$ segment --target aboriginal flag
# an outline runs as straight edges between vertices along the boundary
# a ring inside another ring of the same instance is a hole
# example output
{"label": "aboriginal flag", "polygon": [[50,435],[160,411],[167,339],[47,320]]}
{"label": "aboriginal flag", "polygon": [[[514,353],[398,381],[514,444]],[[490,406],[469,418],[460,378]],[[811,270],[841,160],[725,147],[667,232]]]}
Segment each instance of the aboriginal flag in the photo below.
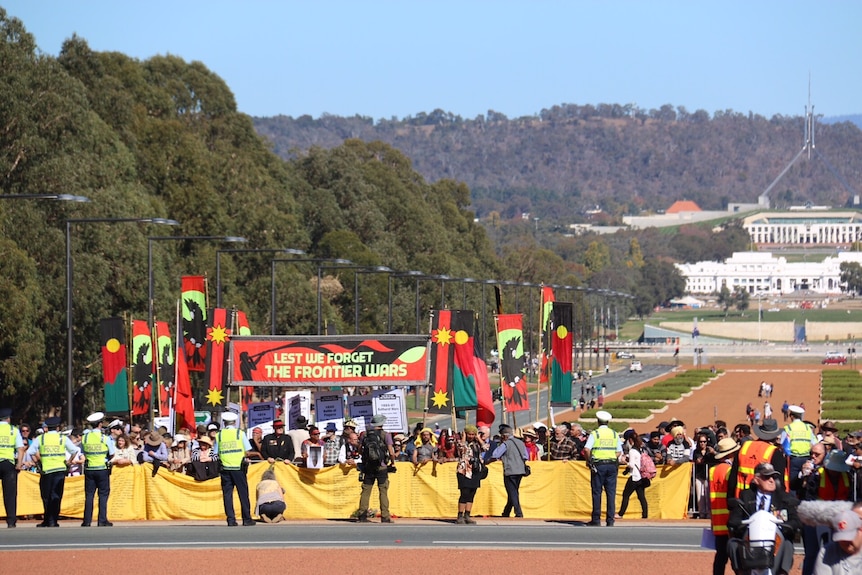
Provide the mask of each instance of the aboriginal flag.
{"label": "aboriginal flag", "polygon": [[132,377],[133,381],[132,394],[132,415],[144,415],[148,413],[150,408],[153,376],[153,343],[147,321],[141,320],[132,320],[132,327],[133,338],[132,343]]}
{"label": "aboriginal flag", "polygon": [[156,369],[157,382],[159,393],[159,407],[161,415],[166,416],[170,410],[170,403],[169,398],[173,397],[173,389],[175,382],[175,364],[174,347],[170,335],[168,322],[156,321]]}
{"label": "aboriginal flag", "polygon": [[456,408],[461,407],[459,403],[459,396],[466,398],[465,403],[472,399],[475,403],[477,411],[477,426],[491,426],[495,419],[495,413],[488,375],[487,365],[477,337],[478,331],[478,321],[476,315],[473,311],[461,311],[453,323],[458,326],[463,320],[465,329],[457,331],[455,339],[455,365],[453,371],[453,386]]}
{"label": "aboriginal flag", "polygon": [[100,320],[101,345],[105,407],[105,412],[109,414],[129,413],[129,399],[127,361],[127,354],[125,340],[125,321],[121,318],[113,317]]}
{"label": "aboriginal flag", "polygon": [[526,368],[524,363],[522,314],[509,314],[496,316],[497,338],[497,344],[499,353],[502,392],[506,412],[513,412],[529,410],[529,402],[527,390],[527,382],[525,372]]}
{"label": "aboriginal flag", "polygon": [[182,276],[182,293],[181,297],[183,334],[184,346],[188,369],[192,371],[204,371],[205,367],[207,318],[206,311],[206,276]]}
{"label": "aboriginal flag", "polygon": [[431,310],[431,317],[431,346],[430,360],[431,364],[430,373],[430,383],[432,395],[429,395],[428,412],[433,413],[452,413],[452,401],[451,384],[453,375],[454,353],[454,334],[451,328],[452,314],[451,310]]}
{"label": "aboriginal flag", "polygon": [[228,323],[228,311],[223,308],[212,308],[208,312],[209,321],[206,333],[206,354],[204,380],[207,387],[206,400],[206,408],[211,411],[223,411],[226,403],[226,380],[228,372],[226,368],[226,362],[228,357],[227,348],[231,333]]}
{"label": "aboriginal flag", "polygon": [[551,405],[571,407],[572,395],[572,382],[573,378],[572,367],[573,338],[572,334],[573,316],[573,303],[567,303],[553,302],[551,330],[552,335],[550,368],[551,374]]}

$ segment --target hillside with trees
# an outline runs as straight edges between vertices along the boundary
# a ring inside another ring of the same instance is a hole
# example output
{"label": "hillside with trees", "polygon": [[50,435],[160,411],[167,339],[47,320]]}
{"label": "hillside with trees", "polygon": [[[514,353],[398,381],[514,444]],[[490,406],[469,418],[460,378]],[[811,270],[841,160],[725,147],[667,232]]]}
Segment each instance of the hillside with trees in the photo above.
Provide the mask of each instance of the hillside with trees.
{"label": "hillside with trees", "polygon": [[[712,113],[667,105],[651,110],[613,104],[585,105],[563,104],[543,110],[537,115],[510,119],[493,111],[470,120],[439,110],[401,120],[327,116],[321,118],[280,116],[254,119],[256,130],[272,142],[275,151],[284,158],[298,157],[311,147],[334,147],[349,138],[386,142],[409,156],[416,170],[431,182],[445,177],[465,182],[473,192],[473,205],[479,217],[514,218],[526,213],[560,225],[584,220],[583,211],[599,206],[615,222],[622,216],[665,209],[678,199],[695,200],[703,209],[721,210],[730,202],[754,202],[802,148],[804,140],[804,116],[776,116],[770,118],[728,110]],[[843,206],[852,200],[852,193],[862,193],[862,129],[849,121],[818,125],[815,132],[817,156],[797,163],[771,192],[773,208],[805,204]]]}
{"label": "hillside with trees", "polygon": [[[535,284],[560,284],[560,299],[577,302],[576,338],[586,337],[592,328],[589,306],[605,305],[605,289],[633,293],[635,300],[615,300],[620,318],[644,313],[682,292],[682,282],[672,263],[696,254],[719,257],[739,242],[739,230],[730,226],[717,235],[705,228],[684,228],[674,235],[653,230],[575,237],[535,229],[528,220],[499,218],[485,226],[476,221],[477,198],[465,178],[425,177],[407,152],[378,138],[345,137],[330,145],[314,145],[283,161],[256,131],[251,118],[238,112],[232,90],[201,62],[186,62],[174,56],[157,56],[143,61],[115,52],[94,52],[83,38],[69,37],[57,58],[42,53],[22,22],[0,10],[0,241],[4,256],[0,261],[0,402],[33,419],[61,412],[66,402],[66,271],[72,271],[74,400],[76,415],[102,407],[99,319],[114,316],[146,320],[149,306],[148,285],[152,278],[155,319],[174,323],[182,275],[206,275],[209,279],[209,306],[215,306],[217,282],[223,307],[246,310],[253,333],[316,334],[318,295],[324,323],[339,333],[353,333],[357,314],[360,333],[386,333],[391,303],[393,333],[414,333],[418,297],[422,331],[433,307],[488,309],[484,332],[493,334],[493,288],[460,279],[493,280],[503,291],[504,311],[531,314],[537,309]],[[90,198],[89,204],[14,198],[26,194],[73,194]],[[343,258],[367,269],[317,267],[321,259]],[[143,218],[171,218],[180,223],[176,228],[128,221]],[[369,266],[385,266],[396,272],[421,271],[424,279],[374,272]],[[500,147],[515,147],[519,134],[510,124],[511,141],[499,140]],[[243,245],[218,241],[224,235],[247,238]],[[303,256],[280,254],[286,247],[306,252]],[[218,251],[245,248],[244,254]],[[274,258],[301,261],[272,263]],[[537,341],[528,328],[527,341]]]}

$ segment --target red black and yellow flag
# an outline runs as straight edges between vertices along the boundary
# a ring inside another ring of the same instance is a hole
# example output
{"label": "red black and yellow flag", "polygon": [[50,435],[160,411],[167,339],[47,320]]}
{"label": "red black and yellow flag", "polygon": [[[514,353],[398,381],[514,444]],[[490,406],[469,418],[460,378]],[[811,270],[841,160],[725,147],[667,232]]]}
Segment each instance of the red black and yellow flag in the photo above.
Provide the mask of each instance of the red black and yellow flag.
{"label": "red black and yellow flag", "polygon": [[188,369],[192,371],[204,371],[205,367],[207,324],[206,290],[207,286],[206,276],[183,276],[181,302],[184,346]]}
{"label": "red black and yellow flag", "polygon": [[550,399],[551,405],[571,407],[572,398],[573,362],[573,338],[572,334],[573,324],[573,303],[553,302],[551,327],[552,331],[551,358],[551,394]]}
{"label": "red black and yellow flag", "polygon": [[497,346],[499,354],[502,394],[506,412],[513,412],[529,410],[529,399],[527,390],[526,369],[524,358],[523,341],[523,318],[521,314],[496,315]]}
{"label": "red black and yellow flag", "polygon": [[145,415],[149,413],[151,399],[153,375],[153,344],[147,320],[132,320],[132,404],[132,415]]}
{"label": "red black and yellow flag", "polygon": [[105,407],[105,412],[109,414],[127,414],[129,410],[127,355],[125,340],[125,321],[121,318],[113,317],[100,320],[101,344]]}
{"label": "red black and yellow flag", "polygon": [[453,375],[454,355],[454,333],[451,328],[452,311],[448,310],[431,310],[431,325],[430,382],[430,390],[428,408],[429,413],[451,413],[453,406],[452,400],[451,383]]}
{"label": "red black and yellow flag", "polygon": [[223,411],[226,405],[226,381],[228,373],[226,362],[228,357],[227,348],[231,333],[230,327],[228,323],[228,311],[223,308],[212,308],[208,314],[209,320],[206,332],[206,354],[204,380],[207,387],[206,400],[206,408],[210,411]]}
{"label": "red black and yellow flag", "polygon": [[477,426],[492,425],[495,419],[495,413],[486,364],[477,338],[478,326],[476,315],[472,310],[452,311],[452,327],[455,332],[455,349],[452,390],[456,409],[477,409]]}
{"label": "red black and yellow flag", "polygon": [[156,357],[156,367],[155,371],[159,393],[159,413],[163,416],[168,416],[170,409],[170,399],[173,395],[173,388],[175,384],[175,364],[174,347],[171,340],[168,322],[157,321],[155,327]]}

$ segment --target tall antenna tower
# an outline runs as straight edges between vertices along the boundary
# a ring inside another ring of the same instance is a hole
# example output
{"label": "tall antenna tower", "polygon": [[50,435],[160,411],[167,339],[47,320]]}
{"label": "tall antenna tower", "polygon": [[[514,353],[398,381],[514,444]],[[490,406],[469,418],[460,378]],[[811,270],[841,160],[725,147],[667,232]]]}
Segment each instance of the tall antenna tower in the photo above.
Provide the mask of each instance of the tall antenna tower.
{"label": "tall antenna tower", "polygon": [[823,162],[832,174],[842,185],[852,198],[856,195],[847,182],[815,148],[815,129],[816,119],[814,113],[814,106],[811,102],[811,77],[809,73],[808,94],[808,103],[805,108],[804,143],[802,148],[768,187],[764,191],[758,198],[758,204],[766,209],[770,207],[769,193],[775,186],[786,174],[795,163],[805,154],[811,159],[812,155]]}

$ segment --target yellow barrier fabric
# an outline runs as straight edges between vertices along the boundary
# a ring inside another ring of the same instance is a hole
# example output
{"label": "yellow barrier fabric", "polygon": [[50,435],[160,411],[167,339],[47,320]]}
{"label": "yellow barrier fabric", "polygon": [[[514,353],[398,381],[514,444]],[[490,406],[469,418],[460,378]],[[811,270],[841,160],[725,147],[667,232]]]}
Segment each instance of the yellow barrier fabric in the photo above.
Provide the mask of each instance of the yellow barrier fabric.
{"label": "yellow barrier fabric", "polygon": [[[171,472],[162,467],[153,478],[150,464],[113,469],[108,517],[112,520],[224,520],[220,479],[198,482],[185,475]],[[319,470],[303,469],[277,462],[274,467],[277,479],[285,490],[286,519],[347,518],[357,509],[361,487],[356,469],[336,466]],[[531,462],[532,474],[522,479],[520,493],[525,518],[588,520],[591,513],[590,472],[584,461],[565,462]],[[397,473],[391,474],[389,492],[391,512],[398,517],[456,517],[458,494],[455,463],[427,464],[415,470],[411,463],[397,463]],[[646,490],[650,518],[679,519],[686,517],[691,478],[691,463],[673,466],[659,466],[657,476]],[[506,500],[501,463],[489,464],[489,475],[477,493],[473,508],[473,516],[500,515]],[[18,481],[18,515],[37,515],[43,512],[39,488],[39,475],[21,471]],[[84,477],[67,477],[61,516],[82,518],[84,499]],[[247,474],[252,509],[255,505],[255,488],[268,464],[252,464]],[[628,513],[630,517],[639,517],[641,509],[637,497],[632,496]],[[627,477],[619,473],[616,500],[618,508]],[[372,494],[372,507],[379,507],[376,485]],[[235,509],[239,510],[239,498],[234,494]],[[6,515],[0,501],[0,516]]]}

